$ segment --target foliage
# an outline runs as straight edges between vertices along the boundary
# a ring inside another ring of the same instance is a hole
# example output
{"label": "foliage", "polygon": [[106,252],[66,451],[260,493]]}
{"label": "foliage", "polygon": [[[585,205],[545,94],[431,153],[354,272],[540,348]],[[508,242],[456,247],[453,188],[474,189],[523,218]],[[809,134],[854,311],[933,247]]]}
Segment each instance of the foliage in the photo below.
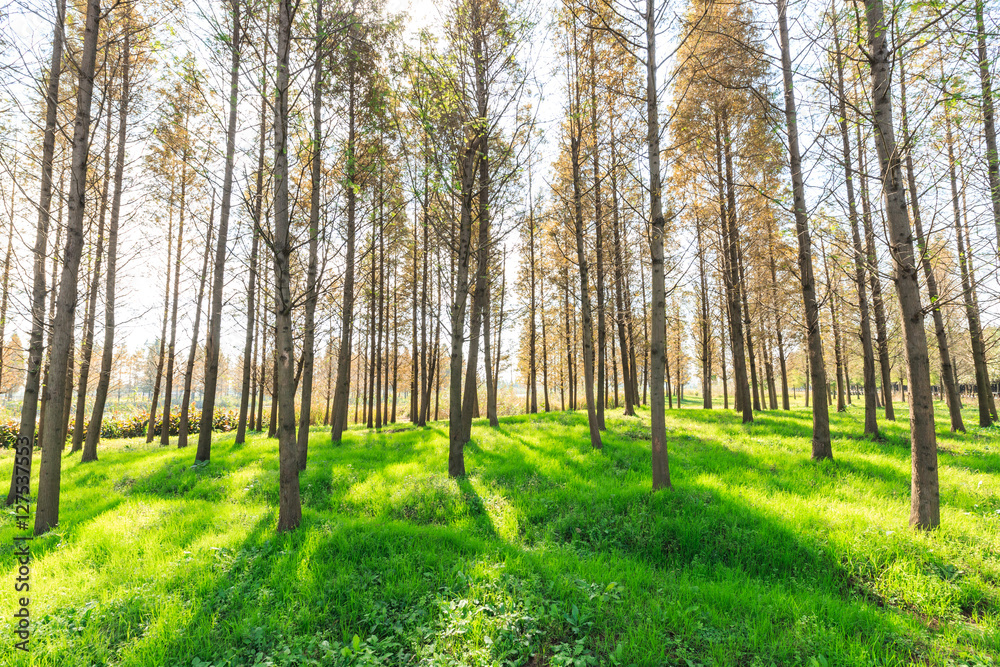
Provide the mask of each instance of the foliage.
{"label": "foliage", "polygon": [[[137,438],[145,435],[149,417],[145,412],[106,414],[102,422],[101,439]],[[238,420],[238,412],[216,408],[214,412],[212,431],[229,432],[236,429]],[[10,419],[0,422],[0,448],[11,448],[16,438],[20,424],[19,420]],[[192,408],[189,412],[189,433],[199,433],[201,412]],[[180,425],[180,412],[171,412],[169,421],[170,435],[178,435]],[[163,422],[161,418],[156,424],[154,434],[158,435],[162,432]],[[75,420],[70,419],[68,433],[73,431]]]}

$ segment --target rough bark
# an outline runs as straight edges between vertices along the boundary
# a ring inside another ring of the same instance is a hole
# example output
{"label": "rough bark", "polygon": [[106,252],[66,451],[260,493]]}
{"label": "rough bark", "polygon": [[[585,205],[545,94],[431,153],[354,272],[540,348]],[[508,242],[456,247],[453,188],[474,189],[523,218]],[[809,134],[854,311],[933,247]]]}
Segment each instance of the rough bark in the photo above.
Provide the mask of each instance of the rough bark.
{"label": "rough bark", "polygon": [[171,286],[171,273],[173,246],[173,213],[174,185],[172,181],[168,207],[168,214],[167,255],[165,277],[164,302],[161,321],[162,323],[156,373],[152,395],[152,399],[146,435],[146,443],[152,442],[155,436],[156,415],[166,355],[166,337],[169,318],[169,313]]}
{"label": "rough bark", "polygon": [[[961,218],[952,126],[947,100],[944,105],[945,127],[945,139],[947,150],[951,195],[963,297],[968,325],[975,375],[977,400],[980,427],[989,427],[993,421],[990,408],[991,390],[985,356],[984,346],[978,308],[974,302],[970,277],[970,269],[967,249],[964,245]],[[943,91],[947,99],[947,88]]]}
{"label": "rough bark", "polygon": [[990,70],[991,63],[987,49],[983,0],[975,0],[974,4],[977,38],[977,51],[981,90],[981,103],[986,149],[987,168],[993,215],[996,230],[998,254],[1000,256],[1000,157],[998,153],[994,115],[992,84]]}
{"label": "rough bark", "polygon": [[39,469],[38,496],[36,508],[34,530],[36,535],[44,533],[58,524],[62,451],[65,443],[63,437],[64,396],[72,390],[67,374],[71,353],[77,298],[78,273],[83,241],[83,220],[85,211],[86,179],[89,155],[90,117],[101,8],[98,0],[88,0],[85,19],[83,43],[77,59],[79,76],[72,144],[71,173],[65,247],[63,257],[63,267],[51,337],[50,370],[51,393],[55,400],[51,401],[49,418],[44,421],[42,434],[43,446]]}
{"label": "rough bark", "polygon": [[834,31],[837,73],[837,97],[839,118],[838,122],[843,146],[843,153],[848,205],[848,216],[851,227],[854,254],[855,284],[858,296],[861,340],[862,344],[865,403],[865,413],[864,434],[873,436],[878,434],[877,415],[877,395],[874,354],[871,330],[871,317],[866,286],[866,259],[861,240],[854,187],[853,164],[847,119],[846,97],[844,83],[843,61],[840,43],[840,35],[836,23],[836,13],[834,13]]}
{"label": "rough bark", "polygon": [[[210,215],[205,249],[203,255],[203,262],[200,273],[199,286],[195,307],[195,316],[193,324],[191,344],[189,348],[184,377],[177,447],[182,448],[187,446],[190,425],[189,416],[193,376],[201,318],[205,287],[208,276],[208,263],[214,231],[214,220],[215,202],[213,197],[210,211]],[[208,427],[211,431],[211,421]]]}
{"label": "rough bark", "polygon": [[930,301],[936,339],[938,347],[941,372],[941,381],[944,387],[945,399],[949,410],[950,424],[952,432],[965,431],[961,410],[961,402],[955,382],[955,372],[940,303],[940,296],[929,253],[926,237],[924,233],[919,204],[919,199],[912,154],[912,138],[909,133],[906,97],[906,85],[903,52],[899,51],[900,73],[900,105],[903,149],[906,155],[905,163],[907,183],[918,252],[926,283],[928,296]]}
{"label": "rough bark", "polygon": [[275,381],[280,423],[278,430],[279,446],[279,516],[277,530],[281,532],[295,529],[301,523],[301,510],[294,401],[295,366],[292,331],[292,303],[290,273],[292,242],[290,233],[287,141],[289,90],[289,58],[293,13],[291,0],[281,0],[278,9],[278,22],[276,76],[274,108],[274,234],[273,241],[275,301],[275,344],[276,370]]}
{"label": "rough bark", "polygon": [[[254,202],[252,214],[252,237],[247,294],[247,322],[244,349],[244,363],[241,390],[240,411],[235,444],[245,443],[247,424],[248,398],[250,398],[251,372],[255,369],[257,358],[255,341],[257,337],[257,302],[255,298],[257,290],[258,257],[262,225],[263,185],[267,100],[263,99],[261,103],[261,115],[259,135],[258,154]],[[249,424],[253,428],[255,407],[251,399]]]}
{"label": "rough bark", "polygon": [[664,239],[665,219],[662,211],[658,103],[655,11],[653,0],[646,0],[645,25],[646,51],[645,55],[646,75],[646,120],[650,202],[650,253],[652,269],[651,291],[652,305],[651,319],[652,335],[650,339],[651,369],[651,388],[650,399],[651,421],[652,487],[654,491],[663,488],[671,488],[666,437],[664,397],[665,325]]}
{"label": "rough bark", "polygon": [[104,168],[102,177],[101,202],[100,206],[97,239],[93,250],[95,258],[91,271],[86,308],[83,325],[83,334],[75,416],[71,445],[71,452],[81,451],[83,445],[85,425],[86,403],[93,349],[95,323],[101,272],[103,263],[104,245],[111,175],[110,170],[110,150],[112,133],[109,120],[104,151]]}
{"label": "rough bark", "polygon": [[305,311],[305,319],[303,328],[301,398],[300,419],[297,442],[298,469],[305,470],[307,463],[309,431],[311,420],[312,397],[315,359],[315,314],[318,297],[318,257],[322,155],[322,71],[325,28],[323,16],[323,0],[317,0],[316,11],[316,52],[314,58],[313,127],[310,182],[311,186],[309,221],[309,254],[307,268]]}
{"label": "rough bark", "polygon": [[[356,176],[357,166],[356,145],[356,102],[355,59],[350,57],[347,75],[348,79],[348,127],[345,192],[346,196],[346,230],[345,271],[341,325],[341,336],[338,357],[337,376],[332,413],[331,439],[335,443],[340,443],[347,424],[350,379],[355,288],[356,195],[357,181]],[[347,38],[353,41],[354,35],[352,30]]]}
{"label": "rough bark", "polygon": [[[104,335],[101,364],[92,411],[81,461],[86,462],[97,460],[97,447],[101,434],[101,426],[108,393],[113,357],[116,324],[115,317],[117,254],[118,237],[124,169],[131,84],[131,32],[127,29],[123,37],[121,86],[119,96],[119,123],[115,163],[114,188],[110,214],[107,253],[107,267],[105,291],[105,312]],[[126,5],[126,18],[132,14]]]}
{"label": "rough bark", "polygon": [[813,388],[813,426],[812,459],[832,458],[828,409],[825,392],[826,376],[812,259],[812,253],[798,136],[786,12],[787,0],[778,0],[779,31],[780,35],[785,107],[790,166],[793,184],[794,211],[799,252],[798,261],[806,321],[811,377]]}
{"label": "rough bark", "polygon": [[912,467],[910,524],[925,529],[936,527],[940,522],[936,438],[927,348],[912,237],[906,204],[899,152],[895,142],[890,77],[890,53],[886,37],[887,29],[881,0],[867,0],[866,5],[866,19],[868,31],[868,55],[872,77],[873,118],[888,228],[890,248],[894,264],[894,276],[903,329],[910,384],[909,401]]}
{"label": "rough bark", "polygon": [[238,0],[232,0],[232,32],[229,43],[231,59],[228,118],[226,134],[226,151],[222,197],[214,263],[211,299],[212,308],[205,345],[204,391],[196,461],[208,461],[210,457],[212,431],[219,373],[219,360],[223,301],[222,296],[225,274],[225,261],[227,253],[229,218],[230,218],[234,167],[241,46],[240,4]]}

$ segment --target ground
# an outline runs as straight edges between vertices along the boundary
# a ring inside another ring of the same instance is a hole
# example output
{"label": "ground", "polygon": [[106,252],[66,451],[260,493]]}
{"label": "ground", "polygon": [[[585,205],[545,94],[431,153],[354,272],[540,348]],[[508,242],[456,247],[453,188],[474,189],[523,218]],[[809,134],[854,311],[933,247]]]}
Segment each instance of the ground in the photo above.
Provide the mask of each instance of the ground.
{"label": "ground", "polygon": [[[497,430],[478,420],[466,453],[467,479],[447,478],[447,424],[392,425],[381,433],[352,429],[338,447],[320,427],[311,434],[308,469],[302,477],[303,524],[291,534],[277,535],[277,442],[256,434],[237,447],[232,433],[216,436],[210,464],[194,466],[194,449],[164,448],[138,440],[106,441],[95,464],[64,456],[60,526],[32,542],[30,655],[16,651],[12,612],[16,603],[13,511],[0,520],[0,636],[0,664],[71,666],[402,665],[1000,665],[1000,428],[947,434],[947,412],[938,405],[942,527],[928,534],[909,529],[910,459],[906,422],[882,423],[882,439],[864,439],[859,408],[832,417],[834,462],[810,461],[810,411],[762,412],[745,428],[731,411],[668,410],[667,425],[672,489],[651,494],[648,410],[635,419],[609,409],[603,451],[591,450],[584,411],[503,418]],[[9,479],[13,455],[0,453],[0,479]]]}

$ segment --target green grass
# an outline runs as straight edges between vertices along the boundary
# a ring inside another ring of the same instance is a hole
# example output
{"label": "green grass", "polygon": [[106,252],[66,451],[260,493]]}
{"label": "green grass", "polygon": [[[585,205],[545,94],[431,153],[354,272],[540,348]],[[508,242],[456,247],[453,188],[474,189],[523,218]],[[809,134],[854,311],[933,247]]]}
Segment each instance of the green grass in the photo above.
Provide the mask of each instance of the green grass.
{"label": "green grass", "polygon": [[[33,542],[31,656],[13,651],[13,513],[4,514],[0,527],[1,665],[416,665],[1000,665],[1000,429],[948,435],[945,410],[938,408],[942,528],[929,534],[908,528],[910,463],[906,422],[882,423],[883,440],[863,439],[860,408],[833,417],[835,462],[810,462],[810,412],[764,412],[747,428],[730,411],[668,411],[667,425],[673,490],[650,494],[649,412],[631,419],[609,410],[604,451],[590,450],[585,413],[561,413],[505,418],[496,431],[478,421],[465,457],[470,476],[456,481],[446,476],[446,423],[415,430],[398,424],[382,435],[353,429],[336,448],[319,429],[311,437],[309,469],[302,475],[303,524],[293,534],[277,535],[277,442],[258,435],[235,447],[232,433],[216,438],[210,465],[193,468],[193,448],[177,451],[134,440],[103,443],[98,463],[82,464],[67,454],[64,463],[60,526]],[[10,478],[10,451],[0,456],[0,479]]]}

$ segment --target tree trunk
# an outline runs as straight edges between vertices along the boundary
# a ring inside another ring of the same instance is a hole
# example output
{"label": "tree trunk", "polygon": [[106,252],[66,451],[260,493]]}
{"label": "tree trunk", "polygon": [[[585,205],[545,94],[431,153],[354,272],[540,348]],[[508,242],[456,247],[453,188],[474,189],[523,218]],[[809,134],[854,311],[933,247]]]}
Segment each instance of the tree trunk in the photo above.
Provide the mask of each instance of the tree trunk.
{"label": "tree trunk", "polygon": [[[111,133],[109,120],[107,124],[104,158],[103,182],[99,215],[97,242],[94,249],[95,259],[90,278],[88,297],[83,326],[83,337],[81,349],[81,358],[74,425],[72,437],[71,452],[81,451],[83,445],[85,425],[86,401],[93,348],[95,322],[101,271],[103,260],[105,225],[107,212],[110,181],[110,159]],[[110,91],[110,81],[105,84]]]}
{"label": "tree trunk", "polygon": [[605,418],[606,346],[605,285],[603,227],[600,167],[600,145],[597,121],[598,114],[597,103],[596,55],[594,44],[594,32],[591,28],[590,43],[591,125],[593,160],[593,198],[595,222],[596,267],[597,275],[596,289],[597,303],[597,383],[596,412],[598,430],[606,430]]}
{"label": "tree trunk", "polygon": [[290,264],[292,249],[289,220],[287,139],[289,79],[289,56],[293,15],[291,0],[282,0],[279,4],[275,97],[274,106],[274,235],[273,246],[275,277],[275,353],[277,370],[275,380],[280,424],[278,432],[279,442],[279,516],[277,530],[281,532],[295,529],[301,523],[301,509],[295,423],[294,394],[295,365],[292,332],[292,299],[290,285]]}
{"label": "tree trunk", "polygon": [[798,139],[790,53],[786,16],[786,0],[778,0],[779,27],[781,46],[786,120],[793,187],[794,211],[799,252],[798,259],[806,322],[811,376],[813,387],[813,427],[812,456],[814,460],[832,458],[828,408],[825,395],[826,377],[813,266],[811,244]]}
{"label": "tree trunk", "polygon": [[[749,423],[753,421],[753,414],[746,363],[745,344],[741,306],[738,253],[740,252],[735,210],[735,196],[728,197],[724,194],[727,189],[733,194],[733,189],[723,186],[733,182],[731,153],[725,145],[721,128],[729,122],[725,119],[726,112],[724,109],[722,118],[716,115],[715,135],[717,168],[720,180],[719,193],[725,257],[724,261],[728,302],[729,325],[733,356],[733,365],[735,388],[735,408],[742,413],[742,423]],[[723,161],[725,155],[725,171],[723,171]]]}
{"label": "tree trunk", "polygon": [[866,5],[870,65],[872,74],[872,96],[876,145],[879,156],[890,246],[894,262],[894,276],[903,327],[910,386],[910,421],[912,465],[910,524],[925,529],[939,525],[939,505],[937,451],[927,348],[912,240],[907,211],[898,148],[895,143],[890,82],[890,57],[882,0],[867,0]]}
{"label": "tree trunk", "polygon": [[[179,218],[177,244],[175,260],[174,289],[171,313],[170,337],[167,347],[167,353],[164,390],[163,425],[161,429],[161,446],[167,446],[169,442],[171,414],[171,406],[173,389],[172,385],[175,360],[175,348],[177,328],[177,316],[179,297],[179,287],[184,224],[186,209],[187,164],[187,144],[182,155],[181,182],[181,188],[179,206]],[[185,117],[185,130],[187,127],[187,117]]]}
{"label": "tree trunk", "polygon": [[[968,323],[975,374],[980,427],[989,427],[992,423],[989,398],[991,393],[978,309],[973,300],[969,266],[968,249],[964,246],[954,150],[951,120],[947,102],[944,105],[945,127],[945,137],[949,168],[949,177],[961,279],[963,298]],[[947,85],[943,80],[944,89],[943,94],[947,101]],[[911,398],[914,394],[915,387],[911,387]]]}
{"label": "tree trunk", "polygon": [[829,266],[830,258],[825,249],[825,244],[821,242],[821,250],[823,257],[823,262],[826,278],[832,329],[834,334],[834,347],[836,370],[837,400],[837,412],[846,412],[842,346],[839,323],[835,304],[836,295],[839,291],[839,285],[833,284]]}
{"label": "tree trunk", "polygon": [[989,56],[987,49],[983,0],[975,0],[974,5],[977,35],[978,61],[981,86],[981,100],[986,150],[987,168],[993,215],[996,230],[998,254],[1000,252],[1000,160],[998,154],[994,116],[993,98]]}
{"label": "tree trunk", "polygon": [[167,244],[168,252],[166,264],[166,274],[162,320],[162,324],[156,374],[154,383],[150,413],[146,436],[146,443],[152,442],[155,436],[156,414],[166,355],[166,339],[168,324],[171,287],[171,275],[173,244],[173,218],[174,184],[172,180],[171,185],[171,191],[168,202],[168,229]]}
{"label": "tree trunk", "polygon": [[[577,119],[575,129],[571,130],[574,134],[570,137],[574,195],[574,214],[576,247],[580,284],[580,298],[582,323],[582,348],[584,371],[585,392],[591,443],[593,448],[598,449],[602,447],[600,432],[600,425],[597,419],[594,388],[594,354],[593,327],[589,289],[589,267],[584,240],[584,231],[580,153],[582,141],[582,123]],[[579,87],[577,83],[576,108],[580,110]]]}
{"label": "tree trunk", "polygon": [[448,471],[452,478],[466,475],[464,460],[464,445],[467,440],[463,438],[462,370],[465,316],[469,288],[468,281],[472,218],[471,212],[476,160],[481,138],[477,135],[466,144],[461,160],[461,203],[454,289],[451,308],[451,334],[449,412],[449,448]]}
{"label": "tree trunk", "polygon": [[[117,247],[127,132],[127,124],[130,96],[130,54],[131,32],[127,27],[123,39],[121,84],[119,106],[118,141],[115,160],[114,193],[111,206],[108,237],[104,336],[101,367],[81,462],[97,461],[97,446],[101,436],[101,428],[110,380],[113,357],[116,322],[115,318]],[[130,6],[126,5],[126,22],[131,16]]]}
{"label": "tree trunk", "polygon": [[[338,358],[337,377],[334,397],[331,434],[332,442],[340,443],[347,424],[348,405],[350,388],[350,375],[352,355],[352,341],[355,292],[355,263],[356,174],[356,100],[355,61],[353,57],[349,59],[348,74],[348,128],[345,193],[346,197],[346,240],[345,271],[341,325],[341,336]],[[355,36],[351,30],[347,36],[352,42]]]}
{"label": "tree trunk", "polygon": [[661,199],[660,147],[660,130],[658,114],[658,104],[655,13],[653,0],[646,0],[645,23],[646,51],[646,80],[647,146],[650,187],[650,252],[652,271],[651,291],[652,305],[651,319],[652,335],[650,339],[651,367],[651,392],[650,396],[652,469],[652,487],[654,491],[663,488],[671,488],[666,438],[664,396],[665,330],[666,321],[665,312],[664,244],[665,223]]}
{"label": "tree trunk", "polygon": [[6,500],[6,506],[28,499],[41,379],[46,298],[45,264],[52,197],[52,182],[60,82],[64,43],[65,0],[59,0],[57,4],[50,65],[45,100],[46,105],[41,164],[40,188],[35,242],[33,250],[33,279],[31,297],[31,329],[29,337],[25,383],[16,448],[17,459],[12,471],[10,487]]}
{"label": "tree trunk", "polygon": [[[189,431],[189,414],[194,366],[195,362],[202,310],[201,305],[204,298],[204,294],[208,273],[208,263],[214,232],[214,222],[215,202],[213,196],[210,213],[205,250],[203,254],[203,262],[200,274],[199,287],[197,296],[191,343],[185,368],[178,439],[177,448],[187,447]],[[211,431],[211,422],[209,422],[209,431]]]}
{"label": "tree trunk", "polygon": [[612,127],[611,147],[612,153],[612,162],[610,171],[612,198],[612,227],[614,250],[614,272],[616,321],[619,343],[619,352],[622,363],[623,396],[625,403],[624,416],[635,416],[635,405],[634,383],[631,377],[631,370],[629,362],[628,341],[626,329],[626,321],[625,302],[623,297],[624,279],[623,253],[622,248],[618,194],[616,154],[616,137]]}
{"label": "tree trunk", "polygon": [[885,417],[890,421],[895,421],[892,391],[891,366],[888,349],[888,338],[879,271],[871,209],[868,193],[868,177],[864,144],[861,140],[860,124],[857,124],[856,131],[859,159],[860,195],[862,206],[862,219],[865,235],[866,261],[872,295],[872,303],[876,327],[876,344],[878,351]]}
{"label": "tree trunk", "polygon": [[315,359],[315,313],[318,296],[318,256],[322,154],[322,79],[323,43],[326,29],[323,16],[323,0],[317,0],[316,11],[316,51],[314,59],[313,124],[313,140],[311,160],[311,190],[309,220],[309,253],[307,269],[305,312],[302,349],[302,381],[300,419],[297,440],[298,470],[305,470],[307,463],[309,432],[311,420],[312,397]]}
{"label": "tree trunk", "polygon": [[241,48],[240,5],[238,0],[232,0],[232,33],[230,41],[231,61],[228,122],[226,136],[226,152],[221,210],[213,273],[213,282],[211,298],[212,308],[205,346],[205,362],[203,402],[196,461],[206,461],[210,460],[211,442],[219,372],[219,356],[221,344],[221,320],[223,304],[222,294],[223,290],[228,238],[228,229],[231,207],[237,116],[238,89]]}
{"label": "tree trunk", "polygon": [[51,394],[54,398],[49,409],[51,413],[43,425],[42,439],[44,444],[39,469],[39,481],[34,530],[36,535],[42,534],[58,524],[62,451],[65,443],[62,438],[64,398],[72,389],[68,382],[67,373],[71,354],[77,296],[78,272],[83,241],[83,220],[85,211],[86,181],[89,152],[90,117],[101,8],[97,0],[87,2],[82,49],[77,56],[79,76],[76,110],[73,134],[70,190],[68,199],[67,236],[55,318],[52,324],[50,363]]}
{"label": "tree trunk", "polygon": [[[246,441],[248,397],[251,380],[251,372],[256,366],[257,360],[255,340],[256,334],[257,304],[255,300],[257,287],[258,257],[260,235],[262,228],[263,182],[267,101],[263,99],[261,105],[261,118],[259,134],[258,157],[254,203],[252,215],[252,239],[247,294],[248,298],[246,334],[244,348],[244,364],[242,380],[240,411],[235,444],[241,444]],[[250,400],[250,428],[254,426],[254,403]]]}
{"label": "tree trunk", "polygon": [[851,225],[855,268],[855,284],[858,296],[863,358],[863,373],[865,389],[865,417],[864,434],[874,436],[878,434],[877,415],[877,393],[871,327],[871,319],[865,281],[865,255],[861,241],[855,196],[850,142],[848,129],[842,55],[839,31],[836,24],[836,13],[834,13],[834,31],[837,73],[837,88],[839,119],[838,123],[843,144],[844,164],[848,203],[848,216]]}
{"label": "tree trunk", "polygon": [[954,368],[940,304],[938,287],[929,255],[927,240],[924,234],[919,204],[919,200],[912,155],[913,143],[908,127],[908,116],[906,100],[906,85],[903,54],[900,50],[899,56],[900,74],[900,104],[903,148],[906,152],[906,174],[917,246],[930,300],[941,369],[941,381],[944,388],[945,400],[949,409],[951,430],[965,432],[961,409],[961,403],[954,380]]}

